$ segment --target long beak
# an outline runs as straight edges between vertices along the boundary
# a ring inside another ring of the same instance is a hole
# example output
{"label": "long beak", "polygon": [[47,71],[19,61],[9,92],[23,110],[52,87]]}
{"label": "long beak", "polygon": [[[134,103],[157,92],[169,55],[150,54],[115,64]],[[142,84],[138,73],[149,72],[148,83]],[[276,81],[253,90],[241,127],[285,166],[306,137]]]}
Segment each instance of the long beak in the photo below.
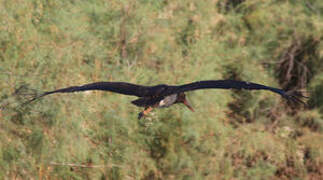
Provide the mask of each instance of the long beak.
{"label": "long beak", "polygon": [[186,105],[187,109],[188,107],[193,113],[194,111],[194,110],[190,104],[186,99],[184,99],[183,104]]}

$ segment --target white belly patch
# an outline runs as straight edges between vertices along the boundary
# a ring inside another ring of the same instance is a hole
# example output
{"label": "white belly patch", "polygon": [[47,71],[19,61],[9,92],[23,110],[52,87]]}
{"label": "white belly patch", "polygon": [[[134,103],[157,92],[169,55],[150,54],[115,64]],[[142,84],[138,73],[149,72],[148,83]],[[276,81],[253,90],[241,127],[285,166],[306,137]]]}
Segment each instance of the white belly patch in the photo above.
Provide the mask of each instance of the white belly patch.
{"label": "white belly patch", "polygon": [[168,96],[167,96],[162,100],[159,102],[159,106],[162,107],[167,107],[175,103],[175,102],[177,98],[177,94],[173,94]]}

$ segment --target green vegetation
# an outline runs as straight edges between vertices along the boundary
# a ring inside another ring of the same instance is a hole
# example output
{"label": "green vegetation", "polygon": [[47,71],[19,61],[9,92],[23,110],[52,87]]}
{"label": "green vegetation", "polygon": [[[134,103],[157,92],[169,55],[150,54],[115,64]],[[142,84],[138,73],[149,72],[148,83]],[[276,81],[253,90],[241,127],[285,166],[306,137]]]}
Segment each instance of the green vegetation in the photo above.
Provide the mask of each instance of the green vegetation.
{"label": "green vegetation", "polygon": [[[0,179],[196,179],[323,179],[323,0],[300,1],[278,0],[205,0],[179,1],[152,0],[127,1],[123,0],[53,1],[36,0],[22,1],[0,1]],[[293,90],[298,89],[307,91],[309,107],[294,106],[273,93],[258,91],[253,92],[218,90],[190,92],[189,97],[196,110],[195,114],[178,104],[172,108],[155,110],[147,119],[137,120],[137,114],[141,109],[128,103],[135,98],[106,92],[92,92],[52,95],[26,106],[18,106],[25,100],[20,96],[16,96],[14,92],[23,85],[29,89],[48,90],[97,81],[123,81],[154,86],[159,83],[180,84],[198,80],[229,79],[250,81]]]}

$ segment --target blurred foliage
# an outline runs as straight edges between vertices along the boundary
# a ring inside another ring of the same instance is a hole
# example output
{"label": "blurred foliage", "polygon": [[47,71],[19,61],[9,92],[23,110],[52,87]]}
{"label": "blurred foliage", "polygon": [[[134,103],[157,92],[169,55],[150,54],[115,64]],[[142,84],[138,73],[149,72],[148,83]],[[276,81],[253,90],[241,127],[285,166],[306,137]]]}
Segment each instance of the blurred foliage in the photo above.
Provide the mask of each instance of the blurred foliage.
{"label": "blurred foliage", "polygon": [[[20,1],[0,0],[0,167],[0,179],[197,179],[323,179],[323,85],[323,32],[323,1],[257,0],[155,1],[151,0],[129,1],[103,0],[73,1],[44,1],[40,0]],[[147,119],[137,120],[137,114],[141,109],[128,103],[134,98],[106,92],[89,92],[70,94],[58,94],[46,97],[27,106],[19,106],[25,100],[15,94],[16,90],[25,86],[36,92],[97,81],[123,81],[154,86],[159,83],[178,84],[207,79],[233,79],[251,81],[282,88],[302,90],[309,97],[308,106],[294,109],[277,95],[263,91],[258,92],[214,90],[190,92],[189,97],[198,112],[194,113],[177,104],[171,108],[155,110]]]}

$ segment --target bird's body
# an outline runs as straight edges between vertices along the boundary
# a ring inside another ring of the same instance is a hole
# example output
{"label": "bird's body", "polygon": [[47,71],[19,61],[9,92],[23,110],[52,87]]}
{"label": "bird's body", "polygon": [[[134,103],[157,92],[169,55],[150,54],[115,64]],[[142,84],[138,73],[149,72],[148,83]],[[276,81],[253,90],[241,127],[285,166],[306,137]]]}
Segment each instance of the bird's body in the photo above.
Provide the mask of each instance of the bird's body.
{"label": "bird's body", "polygon": [[267,86],[250,82],[231,80],[211,80],[207,81],[199,81],[191,83],[178,86],[173,86],[162,84],[154,86],[145,86],[139,85],[123,82],[98,82],[87,84],[80,86],[73,86],[52,91],[48,91],[41,94],[37,96],[32,98],[29,102],[33,101],[39,98],[50,94],[59,93],[68,93],[75,92],[92,90],[96,90],[109,91],[126,95],[130,95],[140,97],[132,102],[133,104],[139,107],[144,107],[145,109],[143,112],[139,113],[139,119],[143,116],[147,115],[153,108],[169,107],[170,106],[177,103],[182,103],[186,105],[190,110],[194,111],[193,109],[186,99],[185,92],[194,90],[203,89],[217,88],[224,89],[235,89],[258,90],[268,90],[281,95],[284,99],[290,100],[294,102],[299,102],[304,103],[298,98],[305,97],[298,93],[292,93],[284,91],[284,90]]}

